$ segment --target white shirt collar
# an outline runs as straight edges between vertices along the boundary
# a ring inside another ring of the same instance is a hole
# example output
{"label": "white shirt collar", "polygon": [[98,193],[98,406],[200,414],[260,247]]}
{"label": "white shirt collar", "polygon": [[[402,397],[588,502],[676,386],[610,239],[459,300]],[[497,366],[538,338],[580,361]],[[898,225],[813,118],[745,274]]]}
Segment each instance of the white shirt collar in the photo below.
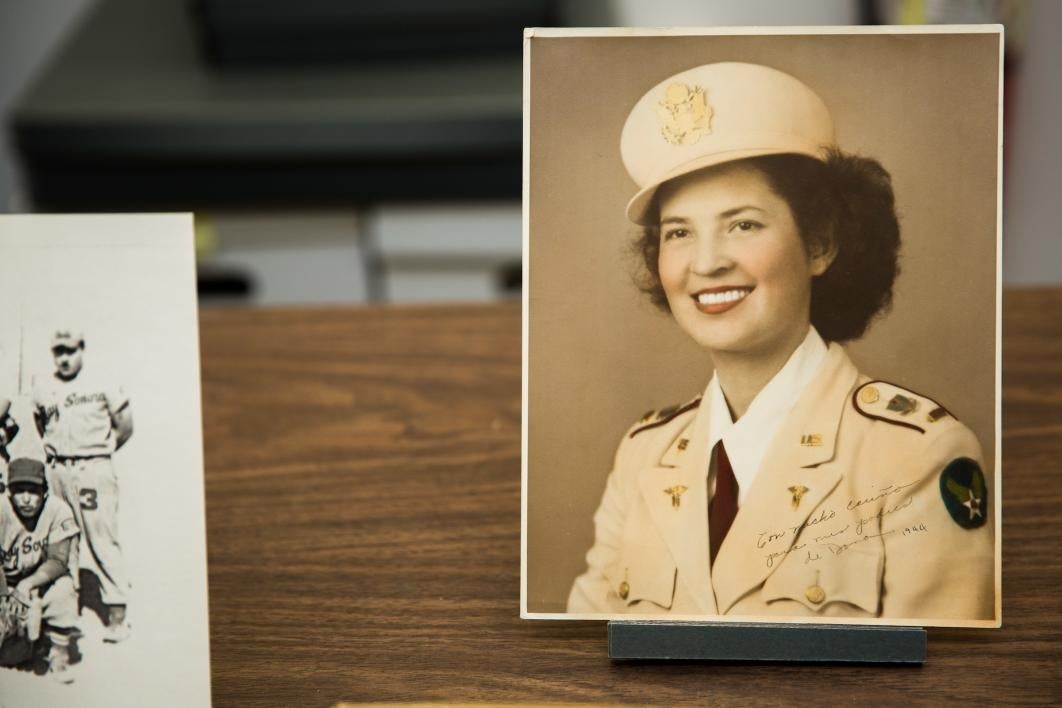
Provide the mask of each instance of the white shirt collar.
{"label": "white shirt collar", "polygon": [[723,440],[739,487],[739,504],[743,503],[745,496],[756,476],[766,453],[785,418],[821,368],[826,358],[827,346],[814,328],[809,326],[809,332],[782,368],[755,397],[744,415],[737,422],[733,421],[718,379],[714,374],[705,393],[709,408],[709,451],[713,450],[718,440]]}

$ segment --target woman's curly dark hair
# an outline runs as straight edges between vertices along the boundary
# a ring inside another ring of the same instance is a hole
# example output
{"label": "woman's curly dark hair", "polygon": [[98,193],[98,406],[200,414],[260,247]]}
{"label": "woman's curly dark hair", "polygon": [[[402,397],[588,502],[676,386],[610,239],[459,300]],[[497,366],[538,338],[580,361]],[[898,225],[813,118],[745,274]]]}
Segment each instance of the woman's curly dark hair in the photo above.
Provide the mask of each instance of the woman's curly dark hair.
{"label": "woman's curly dark hair", "polygon": [[[876,315],[891,306],[893,284],[899,271],[899,226],[890,174],[875,160],[843,153],[836,149],[829,152],[825,162],[801,155],[777,155],[749,158],[745,161],[765,175],[773,191],[786,201],[793,214],[806,251],[810,253],[836,248],[835,258],[825,273],[812,279],[810,321],[825,341],[842,342],[860,338]],[[634,252],[640,255],[644,269],[638,285],[656,306],[666,312],[669,308],[658,270],[659,232],[658,227],[644,227],[632,245]]]}

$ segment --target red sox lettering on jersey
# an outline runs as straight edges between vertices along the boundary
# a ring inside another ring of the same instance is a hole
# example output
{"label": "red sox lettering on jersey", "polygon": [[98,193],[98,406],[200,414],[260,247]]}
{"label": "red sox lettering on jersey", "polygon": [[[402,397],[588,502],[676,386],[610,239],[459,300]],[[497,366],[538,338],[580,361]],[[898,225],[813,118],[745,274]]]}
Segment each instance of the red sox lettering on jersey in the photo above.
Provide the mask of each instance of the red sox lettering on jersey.
{"label": "red sox lettering on jersey", "polygon": [[49,545],[77,536],[79,532],[72,512],[67,504],[60,499],[50,496],[45,499],[35,526],[32,530],[25,526],[7,498],[0,498],[0,563],[6,576],[11,580],[31,574],[46,558]]}

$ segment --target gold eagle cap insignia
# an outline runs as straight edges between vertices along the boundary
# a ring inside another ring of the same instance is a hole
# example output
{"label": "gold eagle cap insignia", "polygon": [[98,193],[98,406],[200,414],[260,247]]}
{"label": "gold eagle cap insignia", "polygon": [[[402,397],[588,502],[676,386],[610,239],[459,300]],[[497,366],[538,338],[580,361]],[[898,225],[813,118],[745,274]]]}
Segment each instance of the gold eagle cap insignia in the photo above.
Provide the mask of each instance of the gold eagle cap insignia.
{"label": "gold eagle cap insignia", "polygon": [[707,101],[705,90],[698,86],[691,87],[680,83],[672,83],[665,90],[663,99],[658,103],[656,110],[661,123],[662,134],[667,142],[674,145],[687,145],[696,143],[702,136],[711,132],[711,119],[714,113]]}

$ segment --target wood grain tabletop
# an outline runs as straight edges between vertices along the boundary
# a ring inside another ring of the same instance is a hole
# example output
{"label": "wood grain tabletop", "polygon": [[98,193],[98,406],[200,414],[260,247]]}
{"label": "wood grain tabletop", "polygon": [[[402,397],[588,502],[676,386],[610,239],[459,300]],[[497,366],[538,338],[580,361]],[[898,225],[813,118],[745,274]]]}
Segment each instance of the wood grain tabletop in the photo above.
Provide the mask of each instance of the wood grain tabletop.
{"label": "wood grain tabletop", "polygon": [[213,697],[216,706],[326,706],[341,702],[399,702],[630,703],[726,705],[852,704],[1062,704],[1062,545],[1059,541],[1062,489],[1062,290],[1007,291],[1004,299],[1003,626],[1001,630],[930,629],[928,664],[911,667],[613,662],[607,658],[605,623],[532,622],[519,619],[520,551],[520,306],[259,310],[204,310],[201,314]]}

